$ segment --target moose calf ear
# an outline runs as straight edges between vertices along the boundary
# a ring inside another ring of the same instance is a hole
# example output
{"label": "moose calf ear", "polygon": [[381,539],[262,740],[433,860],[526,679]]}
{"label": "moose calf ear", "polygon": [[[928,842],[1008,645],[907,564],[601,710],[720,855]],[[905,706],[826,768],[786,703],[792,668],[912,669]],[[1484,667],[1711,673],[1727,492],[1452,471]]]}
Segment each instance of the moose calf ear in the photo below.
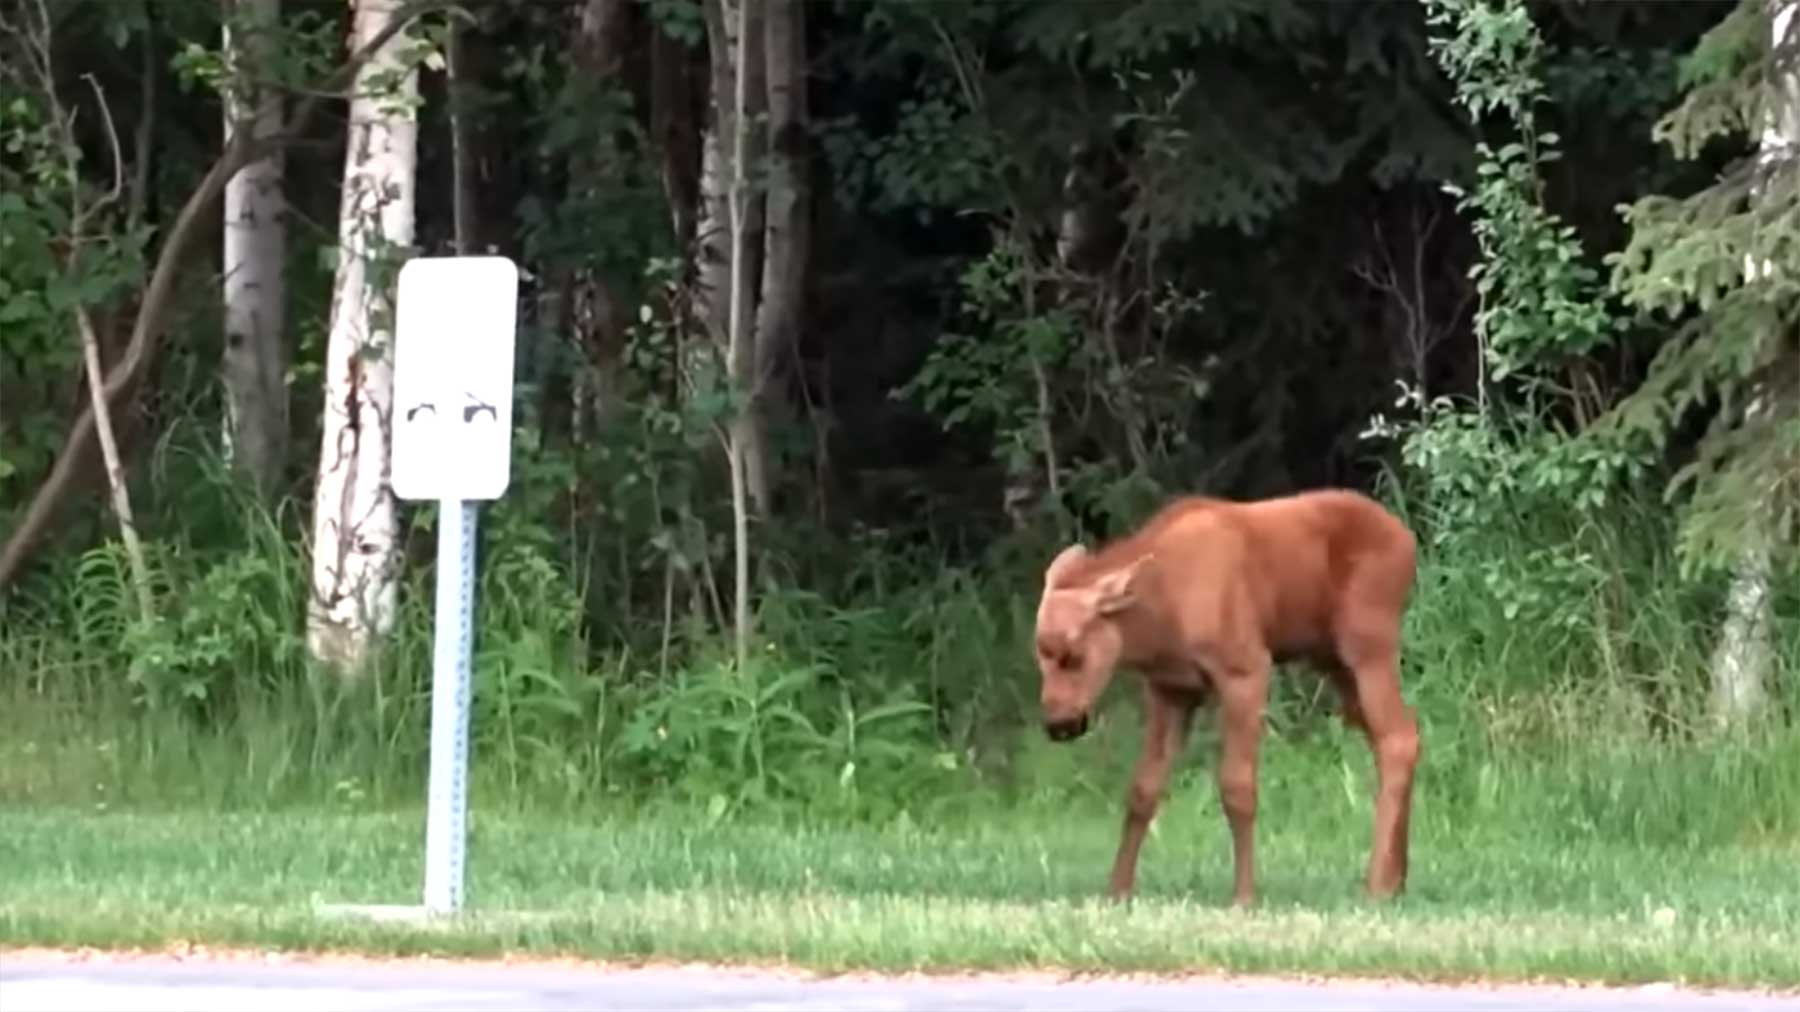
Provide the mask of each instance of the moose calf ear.
{"label": "moose calf ear", "polygon": [[1044,581],[1046,587],[1052,587],[1057,585],[1061,576],[1065,574],[1071,566],[1087,556],[1085,546],[1078,543],[1069,546],[1057,555],[1046,569]]}
{"label": "moose calf ear", "polygon": [[1110,615],[1124,610],[1136,602],[1136,596],[1132,583],[1141,568],[1152,557],[1148,553],[1129,565],[1109,572],[1095,583],[1097,611],[1103,615]]}

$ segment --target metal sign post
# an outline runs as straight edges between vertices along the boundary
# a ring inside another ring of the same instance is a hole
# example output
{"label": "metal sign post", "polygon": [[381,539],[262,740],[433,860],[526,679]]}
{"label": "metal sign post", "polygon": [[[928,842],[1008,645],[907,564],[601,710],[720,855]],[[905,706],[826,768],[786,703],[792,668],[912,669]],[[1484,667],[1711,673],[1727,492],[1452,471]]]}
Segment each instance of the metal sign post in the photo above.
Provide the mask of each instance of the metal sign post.
{"label": "metal sign post", "polygon": [[395,333],[394,427],[391,480],[397,498],[439,502],[435,599],[432,704],[423,906],[429,914],[452,913],[463,907],[467,831],[468,737],[478,501],[499,498],[509,482],[513,363],[516,328],[517,268],[504,256],[413,258],[399,272]]}
{"label": "metal sign post", "polygon": [[432,913],[452,913],[462,907],[465,862],[468,732],[472,674],[471,654],[475,568],[474,563],[478,504],[473,501],[443,500],[439,509],[435,599],[431,721],[424,887],[424,906]]}

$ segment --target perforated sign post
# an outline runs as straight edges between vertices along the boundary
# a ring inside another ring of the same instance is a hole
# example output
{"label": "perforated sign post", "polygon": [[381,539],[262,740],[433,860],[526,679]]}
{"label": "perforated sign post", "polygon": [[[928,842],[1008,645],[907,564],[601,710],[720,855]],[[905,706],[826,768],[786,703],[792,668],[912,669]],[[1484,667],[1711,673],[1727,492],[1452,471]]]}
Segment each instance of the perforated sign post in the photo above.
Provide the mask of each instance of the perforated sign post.
{"label": "perforated sign post", "polygon": [[466,842],[467,768],[477,508],[479,501],[499,498],[509,483],[513,364],[516,332],[517,269],[510,259],[493,255],[410,259],[399,272],[396,312],[391,484],[397,498],[439,501],[424,901],[428,913],[451,913],[462,907]]}

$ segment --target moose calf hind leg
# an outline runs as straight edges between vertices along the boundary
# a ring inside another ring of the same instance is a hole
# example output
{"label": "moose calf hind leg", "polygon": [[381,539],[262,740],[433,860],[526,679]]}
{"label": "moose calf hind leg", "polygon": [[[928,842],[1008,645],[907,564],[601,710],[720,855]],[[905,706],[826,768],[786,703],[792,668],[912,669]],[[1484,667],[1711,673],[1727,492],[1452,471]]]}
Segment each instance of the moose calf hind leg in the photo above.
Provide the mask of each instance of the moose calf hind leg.
{"label": "moose calf hind leg", "polygon": [[1378,663],[1365,664],[1356,671],[1362,716],[1378,776],[1373,838],[1366,884],[1368,894],[1377,899],[1390,898],[1403,890],[1407,876],[1411,798],[1420,751],[1416,714],[1402,699],[1398,685],[1397,660],[1390,655]]}
{"label": "moose calf hind leg", "polygon": [[1221,680],[1221,750],[1218,773],[1220,797],[1232,838],[1234,865],[1233,906],[1246,906],[1254,902],[1255,884],[1254,829],[1257,805],[1257,778],[1259,746],[1267,687],[1268,665],[1263,663],[1245,673],[1229,676]]}

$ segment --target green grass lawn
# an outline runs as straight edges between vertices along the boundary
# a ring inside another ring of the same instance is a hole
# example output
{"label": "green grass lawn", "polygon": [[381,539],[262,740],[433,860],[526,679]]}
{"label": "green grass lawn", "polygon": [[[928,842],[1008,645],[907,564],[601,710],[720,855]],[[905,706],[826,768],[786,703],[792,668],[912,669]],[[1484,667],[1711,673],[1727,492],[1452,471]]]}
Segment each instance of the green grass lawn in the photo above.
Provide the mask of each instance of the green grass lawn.
{"label": "green grass lawn", "polygon": [[1115,839],[1116,814],[1099,805],[1054,814],[1024,811],[925,827],[902,820],[882,828],[746,821],[715,824],[679,813],[584,819],[475,811],[472,822],[467,917],[451,926],[383,925],[318,916],[318,903],[418,903],[421,884],[422,812],[363,814],[315,809],[233,813],[88,810],[53,806],[11,806],[0,818],[0,945],[162,946],[171,942],[477,955],[517,952],[602,958],[776,962],[826,969],[1065,968],[1078,971],[1241,971],[1400,975],[1419,978],[1543,978],[1800,986],[1800,853],[1791,847],[1658,848],[1592,839],[1543,846],[1526,829],[1462,831],[1447,818],[1420,819],[1409,895],[1379,908],[1358,895],[1366,834],[1348,817],[1295,818],[1277,803],[1260,836],[1261,904],[1249,913],[1226,908],[1230,863],[1222,824],[1201,783],[1191,782],[1145,849],[1138,901],[1124,909],[1098,900]]}
{"label": "green grass lawn", "polygon": [[161,947],[175,943],[410,954],[571,956],[604,959],[782,963],[828,970],[1064,969],[1085,972],[1244,972],[1637,982],[1800,988],[1800,738],[1788,733],[1759,745],[1635,742],[1631,746],[1545,738],[1496,743],[1473,723],[1433,725],[1419,777],[1408,894],[1388,905],[1362,899],[1373,777],[1365,745],[1332,721],[1311,735],[1265,740],[1258,831],[1258,907],[1230,910],[1231,853],[1212,778],[1215,734],[1202,724],[1140,861],[1138,901],[1125,908],[1101,900],[1139,732],[1129,713],[1110,714],[1081,744],[1052,745],[1025,728],[1008,788],[969,776],[896,816],[900,802],[870,786],[878,805],[831,815],[780,809],[708,820],[708,795],[641,787],[634,800],[598,793],[559,795],[557,779],[516,785],[490,746],[475,753],[466,917],[448,924],[400,925],[321,916],[321,904],[418,904],[422,888],[423,792],[415,763],[324,739],[310,751],[278,725],[233,724],[213,735],[176,734],[153,722],[106,724],[82,708],[0,707],[0,946]]}
{"label": "green grass lawn", "polygon": [[[650,676],[629,648],[600,668],[579,636],[581,596],[532,566],[489,568],[472,744],[468,916],[425,926],[322,917],[321,904],[417,904],[421,894],[429,623],[421,591],[385,676],[342,688],[310,680],[288,628],[303,561],[277,544],[270,572],[254,553],[193,571],[194,591],[176,657],[151,679],[198,678],[195,699],[146,694],[130,679],[130,604],[122,567],[83,563],[0,635],[0,947],[223,945],[382,952],[780,963],[826,969],[1037,969],[1395,975],[1426,979],[1546,979],[1800,987],[1800,681],[1800,629],[1789,584],[1774,629],[1783,663],[1773,733],[1739,740],[1705,733],[1703,675],[1717,620],[1694,586],[1669,579],[1650,535],[1560,522],[1467,542],[1424,566],[1409,631],[1407,690],[1424,727],[1408,893],[1390,905],[1362,899],[1374,776],[1365,742],[1331,718],[1327,688],[1282,674],[1261,756],[1257,908],[1230,910],[1231,853],[1212,778],[1218,744],[1214,717],[1203,718],[1139,866],[1139,898],[1127,908],[1101,900],[1141,733],[1126,680],[1079,744],[1052,745],[1037,726],[1028,634],[1031,600],[1006,573],[906,580],[878,568],[850,606],[822,594],[768,598],[763,622],[778,650],[743,677],[696,654],[686,669]],[[868,721],[900,684],[938,696],[944,727]],[[274,572],[257,602],[232,581]],[[1555,594],[1519,601],[1541,576]],[[794,731],[802,708],[816,733]]]}

